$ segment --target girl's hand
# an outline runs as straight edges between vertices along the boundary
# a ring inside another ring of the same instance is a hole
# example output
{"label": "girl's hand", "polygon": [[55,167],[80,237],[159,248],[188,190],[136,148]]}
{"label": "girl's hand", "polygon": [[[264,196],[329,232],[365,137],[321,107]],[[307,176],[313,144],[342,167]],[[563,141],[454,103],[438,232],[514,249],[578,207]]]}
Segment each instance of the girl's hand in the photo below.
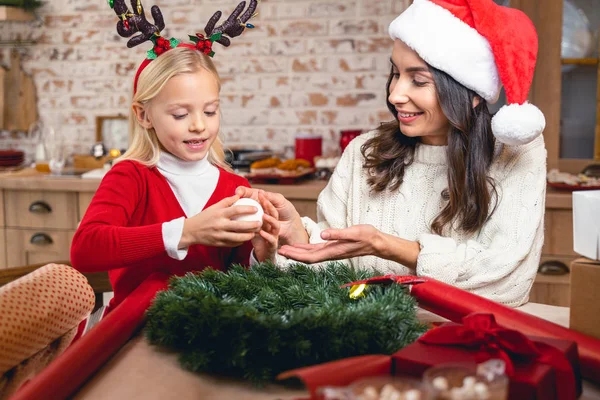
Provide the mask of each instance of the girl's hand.
{"label": "girl's hand", "polygon": [[308,243],[308,235],[303,225],[299,214],[291,202],[282,195],[277,193],[267,192],[262,190],[240,186],[236,190],[236,194],[242,197],[248,197],[258,201],[259,194],[263,194],[264,196],[275,208],[278,214],[278,219],[280,223],[280,227],[279,240],[281,244],[287,244]]}
{"label": "girl's hand", "polygon": [[370,225],[357,225],[343,229],[327,229],[321,233],[321,237],[327,241],[323,243],[315,244],[300,244],[289,246],[282,246],[279,253],[284,256],[299,261],[307,263],[315,263],[327,260],[337,260],[350,258],[367,255],[379,255],[379,249],[382,245],[381,234],[377,229]]}
{"label": "girl's hand", "polygon": [[260,221],[236,221],[231,218],[242,215],[251,214],[257,212],[256,207],[250,206],[239,206],[231,207],[240,197],[236,195],[222,200],[192,217],[188,218],[184,221],[184,226],[181,241],[180,239],[179,248],[185,248],[195,244],[200,244],[208,246],[225,247],[235,247],[251,240],[260,229],[262,224]]}
{"label": "girl's hand", "polygon": [[257,260],[261,262],[267,260],[275,261],[275,257],[277,252],[280,227],[280,224],[278,220],[278,213],[276,209],[266,198],[262,193],[258,193],[258,200],[264,210],[263,219],[263,224],[261,230],[256,234],[252,240],[255,255]]}

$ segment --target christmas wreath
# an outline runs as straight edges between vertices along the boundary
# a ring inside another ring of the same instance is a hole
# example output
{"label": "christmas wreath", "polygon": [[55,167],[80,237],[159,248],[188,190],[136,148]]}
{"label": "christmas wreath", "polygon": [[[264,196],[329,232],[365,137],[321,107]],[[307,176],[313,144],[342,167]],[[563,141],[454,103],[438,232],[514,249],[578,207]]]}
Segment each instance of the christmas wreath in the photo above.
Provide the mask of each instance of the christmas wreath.
{"label": "christmas wreath", "polygon": [[235,265],[226,273],[208,269],[198,273],[172,279],[169,289],[158,294],[147,314],[146,335],[150,343],[166,347],[179,353],[182,366],[188,370],[244,378],[260,384],[271,381],[282,371],[348,357],[369,354],[390,354],[415,341],[427,328],[416,319],[416,302],[401,285],[394,285],[387,287],[369,286],[356,298],[349,297],[349,288],[339,288],[343,284],[379,275],[375,272],[357,271],[341,263],[331,263],[323,268],[315,269],[299,264],[284,271],[270,263],[262,263],[248,269]]}

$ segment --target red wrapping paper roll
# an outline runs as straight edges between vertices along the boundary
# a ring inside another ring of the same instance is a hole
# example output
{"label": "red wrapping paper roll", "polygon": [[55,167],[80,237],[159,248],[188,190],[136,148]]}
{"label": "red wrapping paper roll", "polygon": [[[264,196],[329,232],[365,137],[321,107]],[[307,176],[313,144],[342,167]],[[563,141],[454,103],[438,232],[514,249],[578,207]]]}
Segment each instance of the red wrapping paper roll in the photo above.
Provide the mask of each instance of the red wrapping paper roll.
{"label": "red wrapping paper roll", "polygon": [[160,271],[151,275],[90,331],[70,346],[67,350],[31,381],[26,384],[13,396],[11,400],[36,400],[46,398],[52,393],[52,398],[61,399],[67,398],[75,393],[85,382],[96,371],[126,343],[143,324],[145,310],[149,307],[157,292],[167,288],[169,275]]}
{"label": "red wrapping paper roll", "polygon": [[561,326],[543,319],[508,307],[474,294],[430,278],[421,277],[426,281],[412,286],[411,293],[417,300],[420,307],[459,324],[463,317],[474,312],[493,313],[498,324],[506,328],[517,330],[526,335],[550,337],[574,341],[578,344],[581,370],[583,377],[596,383],[600,383],[600,340],[584,334]]}

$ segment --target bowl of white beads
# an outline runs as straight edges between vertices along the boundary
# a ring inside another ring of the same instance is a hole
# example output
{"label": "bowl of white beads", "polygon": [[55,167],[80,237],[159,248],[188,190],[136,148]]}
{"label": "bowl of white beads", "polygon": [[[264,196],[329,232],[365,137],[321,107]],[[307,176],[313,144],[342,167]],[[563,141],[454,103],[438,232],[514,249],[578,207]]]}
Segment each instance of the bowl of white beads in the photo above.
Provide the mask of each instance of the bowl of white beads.
{"label": "bowl of white beads", "polygon": [[432,399],[449,400],[459,399],[464,400],[505,400],[508,396],[508,379],[504,372],[504,362],[501,360],[491,360],[483,364],[465,363],[442,364],[428,369],[423,376],[423,382]]}
{"label": "bowl of white beads", "polygon": [[426,392],[421,382],[411,378],[395,376],[381,376],[377,377],[370,377],[361,379],[351,384],[349,388],[351,395],[350,399],[361,400],[427,400],[430,398]]}

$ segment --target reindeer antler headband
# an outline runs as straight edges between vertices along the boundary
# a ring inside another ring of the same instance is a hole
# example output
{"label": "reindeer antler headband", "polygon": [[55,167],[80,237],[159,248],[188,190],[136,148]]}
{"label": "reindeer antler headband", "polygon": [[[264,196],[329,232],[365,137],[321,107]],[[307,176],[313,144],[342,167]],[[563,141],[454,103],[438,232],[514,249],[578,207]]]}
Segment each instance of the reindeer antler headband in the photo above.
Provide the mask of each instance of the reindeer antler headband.
{"label": "reindeer antler headband", "polygon": [[167,39],[163,38],[160,33],[165,27],[163,16],[158,6],[152,6],[151,13],[154,25],[147,20],[141,0],[130,0],[133,12],[129,10],[124,0],[107,0],[110,6],[120,19],[117,24],[117,31],[120,36],[128,38],[138,32],[140,33],[128,40],[127,46],[131,48],[150,40],[154,45],[152,49],[147,52],[147,57],[139,67],[134,80],[134,93],[137,88],[137,81],[140,74],[151,61],[170,49],[177,47],[186,47],[195,49],[211,57],[215,54],[211,46],[215,41],[226,47],[230,45],[230,38],[236,37],[242,34],[246,28],[255,28],[248,21],[257,15],[256,10],[259,0],[251,0],[247,10],[240,16],[246,5],[246,1],[241,1],[229,17],[221,25],[214,27],[222,15],[222,11],[216,11],[205,26],[204,31],[207,37],[199,33],[188,36],[192,43],[183,43],[175,38]]}

